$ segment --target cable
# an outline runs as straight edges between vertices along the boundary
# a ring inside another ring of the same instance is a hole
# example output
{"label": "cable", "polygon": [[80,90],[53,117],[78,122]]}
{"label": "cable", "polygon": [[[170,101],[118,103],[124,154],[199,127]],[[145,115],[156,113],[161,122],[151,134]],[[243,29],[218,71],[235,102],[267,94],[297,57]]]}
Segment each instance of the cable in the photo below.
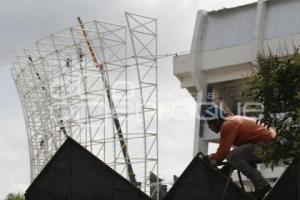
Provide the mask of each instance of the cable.
{"label": "cable", "polygon": [[173,56],[176,56],[190,52],[190,50],[185,50],[187,51],[182,51],[177,53],[173,53],[167,54],[157,55],[158,60],[159,59]]}

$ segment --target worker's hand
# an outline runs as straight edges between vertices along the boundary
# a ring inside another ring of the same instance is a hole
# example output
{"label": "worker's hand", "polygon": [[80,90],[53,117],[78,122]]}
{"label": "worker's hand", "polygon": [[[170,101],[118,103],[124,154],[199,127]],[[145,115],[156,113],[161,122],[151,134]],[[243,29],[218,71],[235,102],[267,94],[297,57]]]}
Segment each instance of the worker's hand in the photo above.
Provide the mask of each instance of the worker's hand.
{"label": "worker's hand", "polygon": [[210,163],[209,155],[203,155],[202,159],[209,163]]}
{"label": "worker's hand", "polygon": [[210,165],[214,168],[216,168],[218,166],[218,162],[214,160],[210,160]]}
{"label": "worker's hand", "polygon": [[218,162],[214,160],[212,160],[210,159],[210,155],[203,155],[202,159],[206,161],[210,166],[214,168],[218,166]]}

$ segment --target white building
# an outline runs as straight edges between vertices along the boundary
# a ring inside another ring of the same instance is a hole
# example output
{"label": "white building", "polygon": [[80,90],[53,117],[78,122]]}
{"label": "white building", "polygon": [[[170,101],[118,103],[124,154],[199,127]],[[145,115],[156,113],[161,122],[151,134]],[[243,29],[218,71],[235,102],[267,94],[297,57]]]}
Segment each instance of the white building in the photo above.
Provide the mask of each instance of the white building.
{"label": "white building", "polygon": [[[190,54],[187,54],[174,57],[174,73],[181,83],[181,87],[187,89],[196,99],[198,105],[209,100],[215,102],[224,102],[225,108],[235,113],[239,112],[241,107],[247,105],[245,99],[242,99],[241,92],[241,87],[242,79],[255,72],[256,57],[259,52],[268,52],[269,48],[273,53],[287,54],[292,52],[294,47],[300,44],[300,0],[259,0],[258,2],[242,6],[215,11],[206,12],[202,10],[198,12],[193,37]],[[218,135],[212,134],[205,123],[196,117],[196,122],[194,142],[194,154],[200,151],[206,153],[208,149],[208,142],[218,142]],[[283,168],[279,168],[275,173],[268,169],[261,167],[264,176],[271,179],[277,176],[282,172]],[[197,106],[199,110],[197,113],[201,113],[201,106]]]}

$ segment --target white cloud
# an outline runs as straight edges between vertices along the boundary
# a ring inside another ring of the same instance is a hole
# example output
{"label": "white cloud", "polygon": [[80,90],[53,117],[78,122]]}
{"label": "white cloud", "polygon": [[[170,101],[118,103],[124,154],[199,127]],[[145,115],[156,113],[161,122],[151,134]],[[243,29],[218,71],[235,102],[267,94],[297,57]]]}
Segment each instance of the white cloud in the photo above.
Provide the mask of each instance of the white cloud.
{"label": "white cloud", "polygon": [[8,184],[8,190],[10,191],[14,191],[14,193],[20,192],[21,193],[22,193],[27,189],[28,185],[21,182],[13,182],[11,180]]}
{"label": "white cloud", "polygon": [[146,0],[147,3],[154,4],[158,3],[162,0]]}
{"label": "white cloud", "polygon": [[[28,154],[27,141],[24,123],[24,119],[16,117],[14,120],[13,117],[9,117],[5,120],[2,115],[1,120],[0,127],[1,131],[0,144],[0,157],[1,161],[0,170],[0,175],[1,179],[0,184],[0,199],[4,199],[5,196],[10,192],[17,192],[19,191],[24,192],[29,182],[29,165]],[[5,113],[10,113],[6,111]]]}
{"label": "white cloud", "polygon": [[182,8],[186,8],[190,6],[191,6],[194,1],[195,0],[179,0],[178,4],[177,2],[178,7]]}

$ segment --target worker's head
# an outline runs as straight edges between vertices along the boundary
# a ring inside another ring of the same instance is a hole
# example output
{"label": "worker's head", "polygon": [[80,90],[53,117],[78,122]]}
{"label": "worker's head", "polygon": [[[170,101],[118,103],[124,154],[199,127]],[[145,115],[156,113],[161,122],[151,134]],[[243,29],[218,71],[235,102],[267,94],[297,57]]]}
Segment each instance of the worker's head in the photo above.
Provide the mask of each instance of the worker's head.
{"label": "worker's head", "polygon": [[206,109],[203,116],[207,122],[208,123],[208,127],[214,132],[217,133],[219,132],[224,121],[225,117],[229,116],[228,115],[224,110],[216,106],[210,106],[210,107]]}

